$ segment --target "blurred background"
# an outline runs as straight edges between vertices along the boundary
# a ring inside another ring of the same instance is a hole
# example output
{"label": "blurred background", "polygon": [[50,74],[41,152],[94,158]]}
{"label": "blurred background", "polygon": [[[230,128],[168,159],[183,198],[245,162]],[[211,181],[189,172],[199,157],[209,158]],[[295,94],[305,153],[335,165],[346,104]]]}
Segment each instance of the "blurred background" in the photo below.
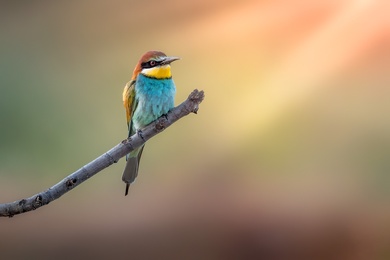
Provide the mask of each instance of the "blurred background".
{"label": "blurred background", "polygon": [[46,189],[117,144],[128,135],[121,93],[141,55],[148,50],[162,50],[168,55],[182,57],[171,66],[177,89],[176,104],[181,103],[194,88],[205,90],[206,97],[197,115],[189,115],[146,144],[137,180],[126,198],[121,177],[125,161],[121,160],[51,204],[32,212],[0,220],[0,248],[3,259],[105,259],[390,259],[390,5],[388,1],[362,0],[315,1],[307,0],[228,0],[166,1],[83,0],[75,1],[2,1],[0,7],[0,204],[21,199]]}

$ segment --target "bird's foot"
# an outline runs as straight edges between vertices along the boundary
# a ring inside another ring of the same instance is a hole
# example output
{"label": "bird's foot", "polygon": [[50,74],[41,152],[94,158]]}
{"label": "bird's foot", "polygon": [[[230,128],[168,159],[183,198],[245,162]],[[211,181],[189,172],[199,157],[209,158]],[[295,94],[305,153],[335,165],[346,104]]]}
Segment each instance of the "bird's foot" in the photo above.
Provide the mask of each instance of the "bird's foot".
{"label": "bird's foot", "polygon": [[167,119],[168,121],[168,113],[164,114],[161,116],[164,117],[166,121]]}
{"label": "bird's foot", "polygon": [[145,141],[144,137],[143,136],[142,130],[137,130],[138,137],[139,135],[141,139]]}
{"label": "bird's foot", "polygon": [[158,131],[163,131],[166,127],[168,120],[167,114],[163,114],[157,121],[156,119],[155,125],[155,129]]}

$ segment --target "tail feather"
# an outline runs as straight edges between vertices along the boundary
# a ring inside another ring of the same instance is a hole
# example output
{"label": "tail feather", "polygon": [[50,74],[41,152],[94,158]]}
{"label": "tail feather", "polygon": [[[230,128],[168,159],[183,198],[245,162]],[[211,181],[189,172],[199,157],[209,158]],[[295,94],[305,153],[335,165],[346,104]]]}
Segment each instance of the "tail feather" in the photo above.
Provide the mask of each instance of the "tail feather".
{"label": "tail feather", "polygon": [[128,195],[128,191],[130,186],[130,183],[126,183],[125,194],[126,197]]}
{"label": "tail feather", "polygon": [[135,180],[138,174],[138,171],[140,160],[144,146],[143,146],[137,151],[139,152],[135,154],[137,155],[133,157],[128,156],[127,161],[122,177],[122,179],[126,184],[125,197],[128,193],[129,187],[131,183]]}

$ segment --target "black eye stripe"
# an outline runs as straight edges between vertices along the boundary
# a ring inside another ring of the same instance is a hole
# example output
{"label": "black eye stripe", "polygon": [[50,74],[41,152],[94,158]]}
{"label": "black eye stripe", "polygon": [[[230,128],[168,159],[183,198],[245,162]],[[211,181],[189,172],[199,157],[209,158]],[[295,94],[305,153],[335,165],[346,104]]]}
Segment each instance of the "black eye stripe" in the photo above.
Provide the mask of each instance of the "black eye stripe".
{"label": "black eye stripe", "polygon": [[144,68],[151,68],[159,65],[164,61],[149,60],[151,61],[141,63],[141,67]]}

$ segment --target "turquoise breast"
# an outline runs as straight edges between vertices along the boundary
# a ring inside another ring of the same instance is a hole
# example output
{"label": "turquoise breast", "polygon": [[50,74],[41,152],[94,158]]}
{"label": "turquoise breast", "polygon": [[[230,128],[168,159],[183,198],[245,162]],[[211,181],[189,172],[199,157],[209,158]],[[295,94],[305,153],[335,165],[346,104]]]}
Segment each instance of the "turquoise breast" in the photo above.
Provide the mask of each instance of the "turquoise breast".
{"label": "turquoise breast", "polygon": [[135,102],[137,102],[137,106],[132,119],[135,130],[141,129],[164,114],[168,113],[169,110],[174,107],[174,99],[176,91],[175,85],[172,78],[166,79],[160,79],[150,78],[139,73],[135,86]]}

